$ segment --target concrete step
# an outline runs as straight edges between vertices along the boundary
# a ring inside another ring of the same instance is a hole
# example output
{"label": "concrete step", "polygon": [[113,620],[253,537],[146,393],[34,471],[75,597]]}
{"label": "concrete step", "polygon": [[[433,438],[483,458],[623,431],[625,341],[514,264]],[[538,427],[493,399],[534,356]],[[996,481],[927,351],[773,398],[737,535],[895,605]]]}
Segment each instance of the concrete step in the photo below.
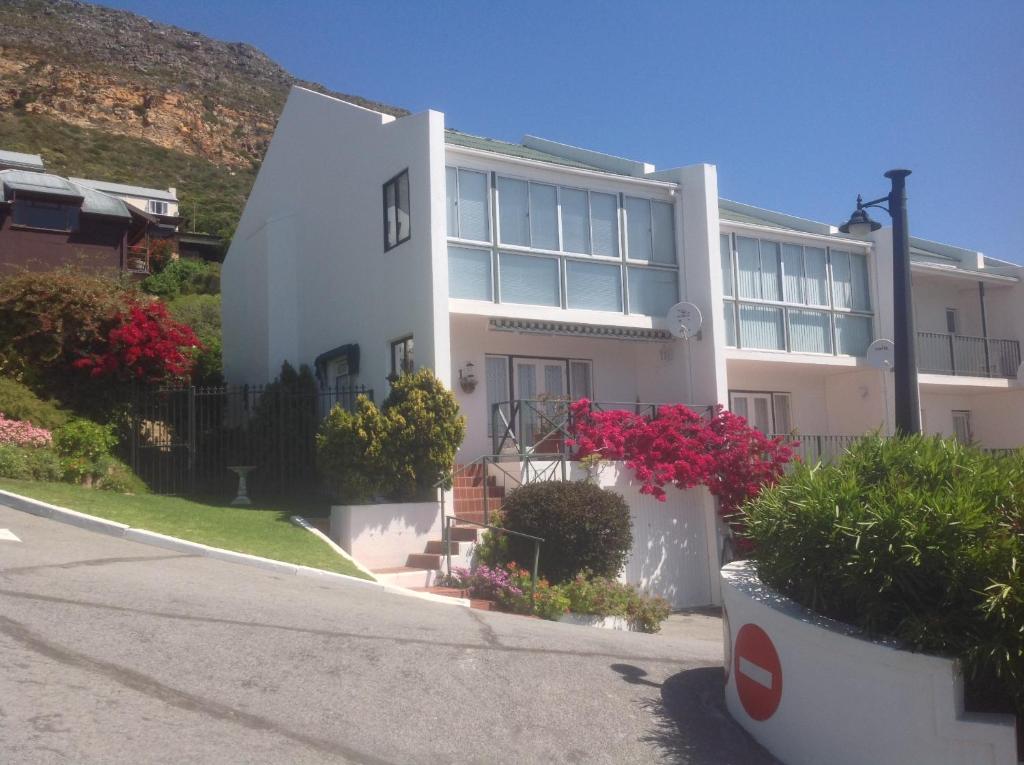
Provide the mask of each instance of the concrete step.
{"label": "concrete step", "polygon": [[396,567],[371,570],[375,577],[381,582],[410,589],[431,587],[437,583],[441,571],[407,567]]}
{"label": "concrete step", "polygon": [[[482,500],[485,495],[483,486],[476,486],[472,487],[456,487],[454,491],[454,498],[457,500]],[[494,498],[502,498],[506,495],[504,487],[498,486],[489,486],[487,496]]]}
{"label": "concrete step", "polygon": [[[444,543],[442,539],[428,541],[425,548],[425,552],[429,554],[445,555]],[[449,543],[449,552],[453,555],[458,555],[460,551],[460,540],[452,540]]]}
{"label": "concrete step", "polygon": [[449,531],[450,539],[454,542],[477,542],[479,531],[476,527],[470,526],[462,526],[456,525],[451,527]]}
{"label": "concrete step", "polygon": [[411,553],[408,557],[406,566],[413,568],[418,568],[432,570],[439,570],[441,566],[442,555],[435,553]]}

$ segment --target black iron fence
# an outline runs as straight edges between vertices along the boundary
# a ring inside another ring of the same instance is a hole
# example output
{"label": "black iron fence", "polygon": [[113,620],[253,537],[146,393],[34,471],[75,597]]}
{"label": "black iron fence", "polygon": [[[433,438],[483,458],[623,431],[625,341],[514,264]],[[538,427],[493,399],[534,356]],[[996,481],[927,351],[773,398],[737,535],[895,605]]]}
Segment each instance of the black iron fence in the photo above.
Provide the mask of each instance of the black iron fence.
{"label": "black iron fence", "polygon": [[153,492],[164,494],[195,495],[229,495],[237,485],[237,476],[229,471],[230,466],[254,466],[248,480],[251,494],[256,497],[282,497],[314,494],[320,489],[315,468],[315,438],[320,422],[335,404],[352,411],[360,394],[373,400],[373,390],[361,387],[295,393],[274,384],[263,386],[192,387],[142,392],[133,395],[123,445],[127,461]]}
{"label": "black iron fence", "polygon": [[988,338],[929,332],[917,332],[918,369],[922,372],[964,376],[995,377],[1015,377],[1021,362],[1020,342],[1013,340]]}

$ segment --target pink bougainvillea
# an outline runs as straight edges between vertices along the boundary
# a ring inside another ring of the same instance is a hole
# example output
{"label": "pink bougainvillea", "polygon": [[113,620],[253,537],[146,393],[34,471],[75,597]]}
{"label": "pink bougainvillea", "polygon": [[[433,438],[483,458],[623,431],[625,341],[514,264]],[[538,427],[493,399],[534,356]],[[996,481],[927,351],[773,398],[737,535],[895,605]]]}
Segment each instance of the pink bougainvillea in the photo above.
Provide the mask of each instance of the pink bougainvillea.
{"label": "pink bougainvillea", "polygon": [[732,515],[748,499],[756,495],[762,487],[776,482],[793,456],[794,442],[787,443],[783,437],[769,439],[742,418],[717,406],[708,418],[681,404],[660,406],[654,417],[649,418],[626,411],[595,411],[586,398],[571,404],[573,437],[569,444],[576,446],[579,458],[594,454],[606,459],[624,461],[641,485],[640,492],[664,501],[666,484],[685,489],[704,484],[719,501],[722,515]]}
{"label": "pink bougainvillea", "polygon": [[0,412],[0,445],[13,445],[27,447],[49,447],[52,443],[52,436],[49,430],[33,426],[30,422],[8,419]]}

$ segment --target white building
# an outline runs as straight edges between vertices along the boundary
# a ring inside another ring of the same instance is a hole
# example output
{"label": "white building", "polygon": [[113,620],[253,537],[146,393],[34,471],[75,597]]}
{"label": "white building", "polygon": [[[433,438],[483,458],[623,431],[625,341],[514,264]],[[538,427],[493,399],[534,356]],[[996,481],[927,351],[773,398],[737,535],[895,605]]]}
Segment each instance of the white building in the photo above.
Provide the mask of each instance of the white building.
{"label": "white building", "polygon": [[[517,145],[446,130],[444,115],[434,110],[397,119],[301,88],[293,87],[223,267],[224,372],[232,383],[273,380],[282,362],[318,364],[324,385],[367,385],[382,399],[389,376],[411,366],[431,368],[454,389],[469,423],[460,463],[508,446],[502,435],[513,434],[518,445],[544,450],[544,417],[566,399],[587,396],[597,402],[724,404],[768,432],[797,432],[809,443],[892,428],[892,374],[869,367],[863,353],[872,339],[892,336],[891,233],[886,227],[864,240],[841,234],[833,226],[718,199],[716,167],[701,164],[670,170],[528,136]],[[1024,390],[1017,378],[1024,323],[1024,268],[967,250],[914,238],[912,257],[923,423],[928,432],[956,434],[999,449],[1024,444]],[[665,311],[681,299],[695,303],[704,315],[700,335],[686,342],[666,332]],[[472,374],[480,385],[459,384]]]}

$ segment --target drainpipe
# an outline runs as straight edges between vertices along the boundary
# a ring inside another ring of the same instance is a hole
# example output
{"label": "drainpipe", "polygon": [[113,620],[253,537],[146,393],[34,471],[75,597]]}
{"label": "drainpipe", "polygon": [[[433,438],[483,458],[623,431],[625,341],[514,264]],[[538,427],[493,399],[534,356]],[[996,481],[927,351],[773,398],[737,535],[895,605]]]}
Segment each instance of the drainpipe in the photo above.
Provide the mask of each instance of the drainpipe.
{"label": "drainpipe", "polygon": [[982,333],[984,344],[984,351],[986,372],[986,376],[991,376],[991,368],[989,343],[987,331],[987,315],[986,308],[985,287],[984,282],[978,281],[980,305]]}

